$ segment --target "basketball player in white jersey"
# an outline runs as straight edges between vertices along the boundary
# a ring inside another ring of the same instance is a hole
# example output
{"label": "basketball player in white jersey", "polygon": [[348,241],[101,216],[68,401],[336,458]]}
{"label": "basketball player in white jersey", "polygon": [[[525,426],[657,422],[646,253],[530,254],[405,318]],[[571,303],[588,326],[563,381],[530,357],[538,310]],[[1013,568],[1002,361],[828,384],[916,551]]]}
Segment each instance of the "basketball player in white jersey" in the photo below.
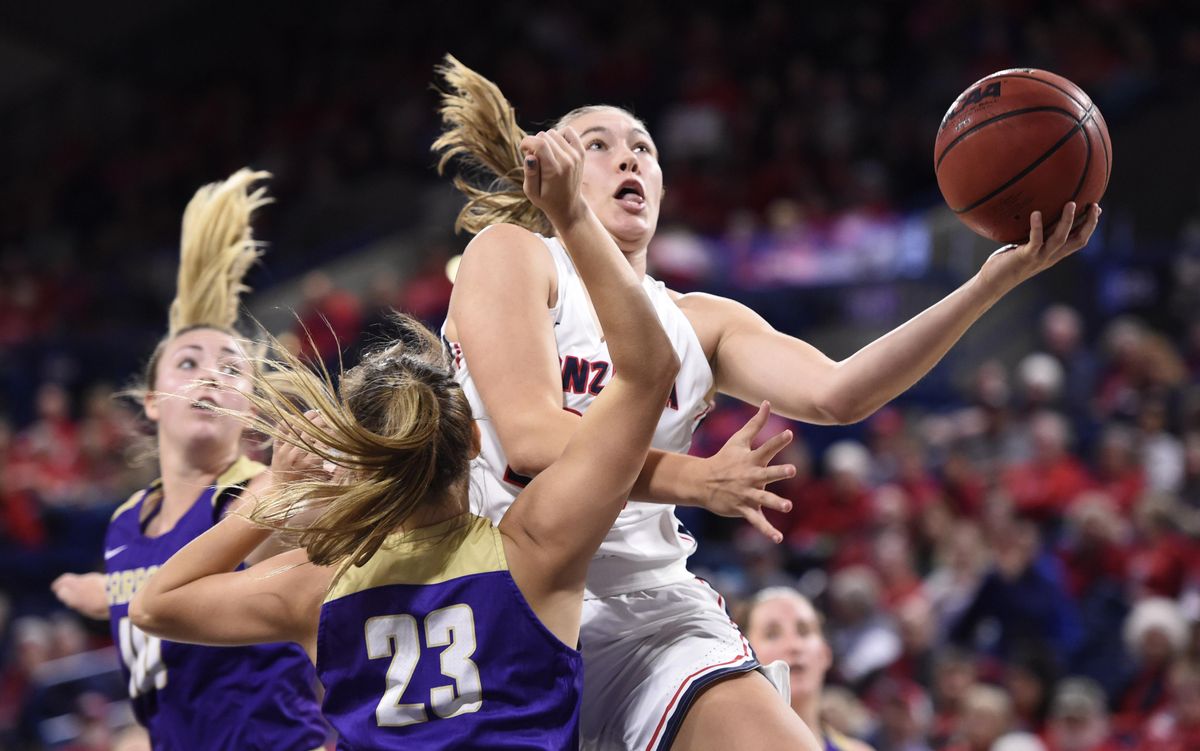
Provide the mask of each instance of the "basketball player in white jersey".
{"label": "basketball player in white jersey", "polygon": [[[580,640],[586,666],[581,735],[584,749],[747,749],[764,747],[762,738],[786,736],[789,707],[757,668],[757,661],[715,592],[689,574],[685,564],[696,543],[676,521],[671,504],[684,503],[755,517],[759,505],[777,502],[762,486],[781,477],[764,466],[791,436],[783,433],[752,452],[749,441],[766,420],[766,408],[724,449],[717,464],[683,454],[715,390],[812,423],[837,424],[860,421],[919,380],[978,318],[1007,291],[1087,244],[1100,215],[1096,205],[1073,233],[1075,205],[1069,202],[1050,236],[1043,237],[1042,217],[1033,213],[1029,243],[996,252],[966,284],[915,318],[839,363],[804,342],[776,331],[753,311],[734,301],[703,294],[680,295],[647,277],[644,283],[683,366],[665,409],[651,451],[631,498],[590,567]],[[441,71],[449,87],[441,110],[447,129],[434,145],[446,162],[457,157],[499,179],[478,188],[460,177],[455,183],[470,199],[457,225],[475,234],[458,271],[444,335],[485,438],[472,477],[482,491],[473,497],[474,511],[498,520],[525,480],[554,461],[578,425],[578,417],[610,375],[604,339],[577,274],[546,221],[521,194],[522,153],[530,148],[508,102],[490,82],[449,57]],[[639,274],[645,275],[647,247],[655,231],[663,186],[656,148],[643,123],[620,108],[601,106],[575,109],[556,124],[577,133],[585,150],[582,195]],[[803,747],[812,740],[797,732],[781,747]]]}

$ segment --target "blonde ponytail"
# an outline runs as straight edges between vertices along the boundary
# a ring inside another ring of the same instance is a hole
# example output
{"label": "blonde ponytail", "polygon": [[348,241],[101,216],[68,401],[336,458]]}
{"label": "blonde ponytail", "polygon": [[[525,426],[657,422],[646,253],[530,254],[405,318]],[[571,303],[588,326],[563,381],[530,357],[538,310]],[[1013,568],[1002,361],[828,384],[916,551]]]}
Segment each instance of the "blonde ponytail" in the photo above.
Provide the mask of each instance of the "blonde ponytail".
{"label": "blonde ponytail", "polygon": [[[414,318],[398,315],[394,322],[400,333],[395,342],[364,356],[361,364],[342,375],[340,395],[328,373],[314,374],[293,355],[279,347],[276,359],[261,362],[254,378],[254,388],[244,394],[254,407],[250,413],[220,410],[240,419],[250,428],[310,452],[345,470],[346,477],[334,480],[282,479],[259,503],[250,519],[279,531],[307,551],[310,560],[319,565],[341,565],[341,570],[367,562],[416,509],[445,499],[449,490],[467,476],[473,434],[470,404],[451,375],[441,342]],[[305,409],[315,409],[322,417],[317,424],[305,417]],[[313,520],[296,526],[294,516],[302,511]]]}
{"label": "blonde ponytail", "polygon": [[496,223],[508,222],[545,235],[553,234],[553,229],[545,215],[530,202],[523,192],[523,160],[519,145],[526,133],[517,123],[514,109],[494,83],[447,54],[444,63],[435,70],[448,88],[441,93],[440,112],[444,127],[443,134],[432,144],[432,150],[440,154],[437,171],[442,175],[450,161],[459,160],[453,185],[469,199],[456,219],[455,230],[475,234]]}
{"label": "blonde ponytail", "polygon": [[253,240],[250,225],[252,212],[273,200],[267,197],[265,186],[250,192],[250,184],[270,176],[268,172],[255,172],[243,167],[223,182],[209,184],[199,189],[187,206],[183,218],[176,295],[170,307],[168,338],[192,327],[203,326],[231,330],[237,321],[240,295],[249,289],[243,283],[243,277],[261,253],[261,246]]}

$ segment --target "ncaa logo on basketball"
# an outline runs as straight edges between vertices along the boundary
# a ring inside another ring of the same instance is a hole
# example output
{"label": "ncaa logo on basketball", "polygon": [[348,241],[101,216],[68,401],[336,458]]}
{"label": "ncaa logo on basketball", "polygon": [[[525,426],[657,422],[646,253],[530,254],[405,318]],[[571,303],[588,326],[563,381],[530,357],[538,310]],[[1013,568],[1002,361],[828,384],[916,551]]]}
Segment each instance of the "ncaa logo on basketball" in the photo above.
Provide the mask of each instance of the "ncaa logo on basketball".
{"label": "ncaa logo on basketball", "polygon": [[[943,129],[949,120],[957,116],[970,106],[981,103],[986,99],[999,98],[1001,94],[1001,82],[993,82],[984,87],[979,87],[972,90],[946,113],[939,129]],[[955,129],[960,129],[965,122],[959,124]]]}

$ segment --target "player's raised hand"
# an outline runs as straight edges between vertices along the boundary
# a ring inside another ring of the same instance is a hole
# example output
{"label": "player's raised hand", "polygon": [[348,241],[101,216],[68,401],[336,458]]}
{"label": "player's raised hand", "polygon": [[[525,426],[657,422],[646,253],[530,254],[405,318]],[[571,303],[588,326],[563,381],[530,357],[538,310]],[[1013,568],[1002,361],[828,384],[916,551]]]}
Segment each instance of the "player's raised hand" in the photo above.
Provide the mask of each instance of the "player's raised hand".
{"label": "player's raised hand", "polygon": [[[270,469],[275,482],[316,479],[321,480],[328,479],[331,473],[321,456],[303,447],[304,441],[300,439],[296,431],[289,430],[288,433],[297,437],[295,442],[276,440],[274,446]],[[320,429],[326,425],[317,410],[307,410],[304,417]]]}
{"label": "player's raised hand", "polygon": [[769,465],[773,458],[792,441],[793,435],[788,429],[773,436],[757,448],[752,448],[752,441],[766,424],[770,414],[770,404],[764,401],[755,415],[729,439],[719,452],[705,461],[700,486],[699,505],[713,513],[728,517],[742,516],[756,529],[775,543],[782,542],[782,534],[767,521],[762,511],[763,507],[786,513],[792,509],[792,502],[764,489],[765,485],[795,476],[795,466],[790,464]]}
{"label": "player's raised hand", "polygon": [[1043,271],[1086,246],[1097,226],[1101,213],[1099,204],[1088,206],[1086,219],[1073,230],[1078,206],[1072,201],[1064,205],[1059,218],[1048,237],[1045,234],[1041,212],[1036,211],[1031,214],[1029,240],[1021,245],[1012,245],[1002,248],[992,255],[985,264],[985,270],[989,267],[1006,282],[1015,285]]}
{"label": "player's raised hand", "polygon": [[531,202],[544,212],[554,226],[559,229],[586,211],[586,206],[580,194],[584,153],[580,140],[574,129],[569,126],[561,130],[544,131],[526,137],[521,141],[520,148],[524,156],[524,192]]}

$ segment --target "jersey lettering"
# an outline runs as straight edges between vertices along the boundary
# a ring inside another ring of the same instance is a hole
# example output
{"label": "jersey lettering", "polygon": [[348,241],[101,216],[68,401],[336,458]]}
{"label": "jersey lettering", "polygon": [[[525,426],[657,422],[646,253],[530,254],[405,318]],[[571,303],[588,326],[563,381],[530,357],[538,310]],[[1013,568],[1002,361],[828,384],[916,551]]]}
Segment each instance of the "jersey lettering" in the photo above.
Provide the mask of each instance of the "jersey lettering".
{"label": "jersey lettering", "polygon": [[148,635],[133,625],[128,617],[123,617],[118,624],[120,653],[123,661],[130,672],[130,677],[128,689],[130,697],[134,698],[165,687],[167,683],[167,670],[162,658],[162,642],[160,638]]}

